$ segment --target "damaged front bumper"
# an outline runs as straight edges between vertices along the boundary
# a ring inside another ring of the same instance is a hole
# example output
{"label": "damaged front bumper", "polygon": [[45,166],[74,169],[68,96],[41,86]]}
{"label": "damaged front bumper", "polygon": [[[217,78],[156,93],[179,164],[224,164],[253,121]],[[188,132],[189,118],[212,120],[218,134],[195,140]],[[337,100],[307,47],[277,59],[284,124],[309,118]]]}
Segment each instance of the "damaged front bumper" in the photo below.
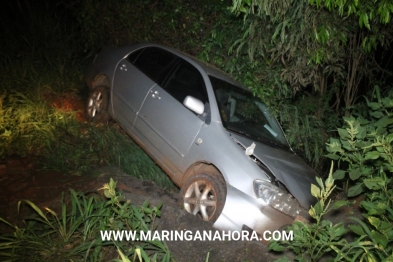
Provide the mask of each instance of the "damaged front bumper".
{"label": "damaged front bumper", "polygon": [[[306,211],[298,205],[296,199],[293,207],[286,207],[281,210],[275,208],[261,198],[254,198],[227,184],[227,195],[225,205],[221,214],[214,224],[213,226],[219,230],[234,231],[240,231],[249,228],[261,235],[266,231],[273,231],[282,228],[283,226],[291,224],[295,220],[307,221],[306,215]],[[283,197],[280,194],[277,199],[278,200]],[[270,204],[277,203],[277,201],[274,201]]]}

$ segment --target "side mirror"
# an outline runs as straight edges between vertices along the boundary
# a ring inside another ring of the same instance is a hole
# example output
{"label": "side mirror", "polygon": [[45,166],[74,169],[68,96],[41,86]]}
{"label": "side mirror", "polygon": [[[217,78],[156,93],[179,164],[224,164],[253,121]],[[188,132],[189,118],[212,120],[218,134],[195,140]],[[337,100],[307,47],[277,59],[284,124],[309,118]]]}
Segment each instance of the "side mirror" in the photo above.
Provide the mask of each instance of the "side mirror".
{"label": "side mirror", "polygon": [[192,96],[188,96],[184,99],[183,104],[184,106],[194,112],[199,115],[203,113],[204,111],[204,104],[198,99]]}

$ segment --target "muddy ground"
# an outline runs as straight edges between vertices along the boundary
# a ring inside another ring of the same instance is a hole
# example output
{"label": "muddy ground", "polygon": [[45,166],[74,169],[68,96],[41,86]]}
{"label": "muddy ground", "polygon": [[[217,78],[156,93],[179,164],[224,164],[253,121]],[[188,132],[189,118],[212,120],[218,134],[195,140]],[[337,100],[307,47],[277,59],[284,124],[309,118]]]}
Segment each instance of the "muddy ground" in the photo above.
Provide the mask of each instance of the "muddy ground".
{"label": "muddy ground", "polygon": [[[90,172],[89,176],[81,176],[67,175],[57,172],[40,170],[35,159],[29,158],[13,158],[0,163],[0,180],[2,187],[0,194],[0,217],[10,221],[16,221],[21,219],[17,212],[17,202],[24,199],[30,200],[42,208],[47,207],[56,209],[60,202],[62,192],[68,192],[71,188],[77,191],[86,193],[95,192],[112,178],[118,183],[117,188],[122,191],[124,196],[134,204],[142,204],[147,198],[153,206],[162,202],[162,217],[156,220],[158,230],[189,230],[193,231],[200,230],[214,230],[210,224],[184,211],[178,203],[178,192],[174,190],[170,191],[156,186],[153,182],[139,180],[112,167],[101,168]],[[209,252],[209,261],[273,261],[280,256],[269,253],[266,244],[258,241],[249,242],[233,241],[222,242],[218,241],[197,241],[185,242],[166,242],[175,260],[180,262],[185,261],[205,261]]]}

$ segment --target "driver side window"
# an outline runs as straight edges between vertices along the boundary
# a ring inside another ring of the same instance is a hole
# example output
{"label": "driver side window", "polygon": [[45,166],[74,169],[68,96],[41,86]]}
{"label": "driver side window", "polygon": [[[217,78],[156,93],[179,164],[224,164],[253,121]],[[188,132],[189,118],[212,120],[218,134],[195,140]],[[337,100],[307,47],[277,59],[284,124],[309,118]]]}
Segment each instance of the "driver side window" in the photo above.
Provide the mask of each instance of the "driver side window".
{"label": "driver side window", "polygon": [[201,75],[198,70],[188,63],[184,61],[180,61],[180,63],[176,67],[174,71],[170,76],[164,85],[164,89],[182,104],[186,96],[192,96],[202,101],[203,105],[208,102],[205,84]]}

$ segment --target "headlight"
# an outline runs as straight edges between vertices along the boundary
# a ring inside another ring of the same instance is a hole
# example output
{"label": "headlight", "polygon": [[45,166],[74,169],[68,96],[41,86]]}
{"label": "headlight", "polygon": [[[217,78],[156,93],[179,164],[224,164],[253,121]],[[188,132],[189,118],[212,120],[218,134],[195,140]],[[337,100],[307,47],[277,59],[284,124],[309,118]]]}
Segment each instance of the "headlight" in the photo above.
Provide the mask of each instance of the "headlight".
{"label": "headlight", "polygon": [[262,200],[268,205],[278,210],[279,211],[284,213],[295,218],[301,212],[301,208],[297,200],[293,197],[268,181],[262,180],[255,180],[253,185],[256,196]]}

